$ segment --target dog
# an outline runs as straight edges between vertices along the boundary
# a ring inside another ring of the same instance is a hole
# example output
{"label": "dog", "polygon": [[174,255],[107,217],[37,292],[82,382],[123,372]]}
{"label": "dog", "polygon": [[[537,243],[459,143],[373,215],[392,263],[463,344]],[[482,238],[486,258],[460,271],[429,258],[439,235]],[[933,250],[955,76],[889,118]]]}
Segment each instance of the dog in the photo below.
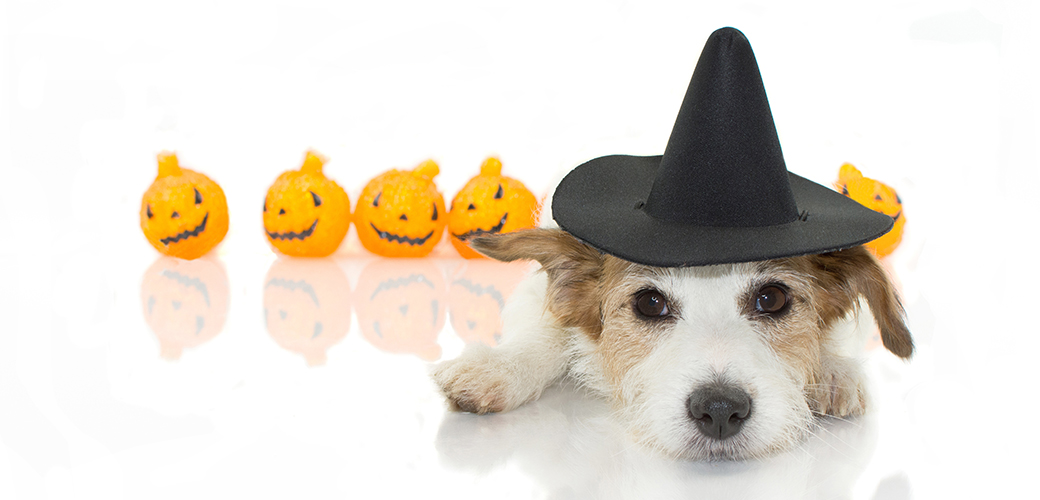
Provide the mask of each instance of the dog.
{"label": "dog", "polygon": [[617,418],[635,440],[670,457],[685,459],[744,459],[761,457],[792,447],[812,431],[817,416],[853,417],[868,411],[867,379],[857,356],[875,322],[885,348],[901,358],[911,358],[914,347],[897,292],[876,258],[861,245],[833,252],[753,262],[692,267],[655,267],[633,263],[596,250],[559,228],[545,227],[473,239],[472,247],[501,262],[532,258],[542,266],[519,286],[503,313],[504,339],[498,347],[470,345],[458,358],[435,365],[431,375],[454,409],[480,414],[509,411],[538,398],[545,389],[566,374],[610,401]]}

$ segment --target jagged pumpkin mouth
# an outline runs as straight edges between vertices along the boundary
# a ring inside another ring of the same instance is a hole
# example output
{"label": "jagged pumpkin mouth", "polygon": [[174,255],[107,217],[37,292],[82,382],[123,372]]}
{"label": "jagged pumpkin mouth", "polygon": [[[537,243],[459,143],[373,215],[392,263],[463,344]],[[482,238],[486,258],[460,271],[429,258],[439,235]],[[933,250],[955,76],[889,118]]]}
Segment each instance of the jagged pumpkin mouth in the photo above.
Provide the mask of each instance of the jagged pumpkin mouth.
{"label": "jagged pumpkin mouth", "polygon": [[370,225],[380,238],[387,241],[403,244],[407,244],[411,246],[421,246],[425,244],[427,240],[433,236],[434,232],[431,230],[426,236],[413,238],[396,234],[381,230],[372,223]]}
{"label": "jagged pumpkin mouth", "polygon": [[486,230],[482,229],[476,229],[460,234],[451,233],[452,235],[461,241],[465,241],[470,238],[493,234],[497,234],[501,232],[508,218],[508,212],[506,212],[499,221],[498,224]]}
{"label": "jagged pumpkin mouth", "polygon": [[162,238],[160,242],[168,246],[169,244],[178,242],[192,237],[196,237],[205,230],[209,213],[207,212],[200,224],[193,229],[183,231],[173,236]]}
{"label": "jagged pumpkin mouth", "polygon": [[275,240],[290,240],[298,239],[302,241],[312,235],[316,227],[318,220],[316,219],[308,229],[298,232],[284,232],[282,233],[267,231],[269,237]]}

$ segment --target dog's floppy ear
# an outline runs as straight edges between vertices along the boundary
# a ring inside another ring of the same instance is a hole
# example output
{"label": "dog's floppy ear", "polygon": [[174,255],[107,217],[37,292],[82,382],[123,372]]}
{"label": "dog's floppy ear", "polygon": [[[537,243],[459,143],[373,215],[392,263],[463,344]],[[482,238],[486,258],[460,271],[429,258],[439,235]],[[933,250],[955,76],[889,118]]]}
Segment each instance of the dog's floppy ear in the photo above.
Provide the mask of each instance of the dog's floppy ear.
{"label": "dog's floppy ear", "polygon": [[583,243],[564,231],[557,229],[530,229],[496,235],[479,237],[471,240],[471,247],[483,254],[498,260],[508,262],[525,259],[537,260],[550,279],[545,303],[549,310],[564,327],[579,327],[592,337],[597,339],[602,328],[598,285],[603,271],[603,256],[596,250]]}
{"label": "dog's floppy ear", "polygon": [[813,256],[812,260],[818,271],[817,276],[823,288],[829,292],[823,308],[824,320],[828,323],[846,314],[855,308],[861,295],[866,299],[879,329],[883,345],[891,352],[903,358],[911,357],[914,350],[913,341],[905,323],[905,312],[893,285],[877,259],[864,246],[857,246],[849,249]]}

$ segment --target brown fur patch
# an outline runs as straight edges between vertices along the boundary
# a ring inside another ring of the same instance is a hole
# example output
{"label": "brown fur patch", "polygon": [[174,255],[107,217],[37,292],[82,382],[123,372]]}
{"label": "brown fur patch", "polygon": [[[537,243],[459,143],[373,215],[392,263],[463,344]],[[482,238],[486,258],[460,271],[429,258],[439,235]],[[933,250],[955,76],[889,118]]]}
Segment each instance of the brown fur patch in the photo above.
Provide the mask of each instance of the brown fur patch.
{"label": "brown fur patch", "polygon": [[[613,257],[608,256],[605,261],[602,277],[601,305],[604,313],[602,334],[599,341],[598,351],[603,362],[602,367],[605,375],[615,390],[621,387],[621,380],[630,369],[651,353],[659,338],[675,320],[665,319],[650,321],[642,320],[635,315],[633,301],[636,294],[653,283],[651,279],[656,272],[650,267],[636,264]],[[678,317],[677,304],[666,297],[671,311]]]}
{"label": "brown fur patch", "polygon": [[604,256],[560,229],[532,229],[497,235],[474,238],[471,243],[472,248],[490,257],[507,262],[523,259],[537,260],[549,277],[549,284],[546,303],[548,309],[562,326],[579,328],[594,339],[598,338],[602,330],[600,290],[600,282],[603,274]]}
{"label": "brown fur patch", "polygon": [[824,254],[804,256],[781,260],[786,264],[813,277],[821,292],[814,302],[825,325],[831,325],[857,308],[861,294],[866,299],[879,329],[883,345],[890,351],[903,358],[911,358],[914,349],[913,341],[905,323],[905,313],[897,294],[884,269],[873,255],[861,245],[849,249]]}
{"label": "brown fur patch", "polygon": [[[792,308],[778,318],[762,317],[758,319],[759,326],[771,335],[772,348],[788,366],[798,369],[804,376],[807,399],[813,411],[823,414],[845,416],[863,413],[866,405],[866,390],[862,383],[862,373],[853,360],[838,357],[824,349],[825,336],[837,322],[859,307],[859,296],[865,297],[881,333],[884,346],[897,355],[906,358],[912,356],[913,344],[903,318],[904,314],[893,286],[877,260],[862,247],[818,255],[809,255],[763,262],[758,264],[765,278],[788,285]],[[746,297],[745,313],[754,318],[754,289]]]}
{"label": "brown fur patch", "polygon": [[[807,384],[815,383],[820,371],[820,360],[821,346],[827,326],[820,318],[820,312],[817,307],[820,291],[811,281],[811,277],[791,265],[790,259],[757,263],[760,280],[753,284],[741,299],[744,313],[756,323],[756,329],[767,338],[772,349],[785,364]],[[781,283],[787,290],[788,309],[777,317],[758,312],[754,307],[759,288],[772,283]]]}

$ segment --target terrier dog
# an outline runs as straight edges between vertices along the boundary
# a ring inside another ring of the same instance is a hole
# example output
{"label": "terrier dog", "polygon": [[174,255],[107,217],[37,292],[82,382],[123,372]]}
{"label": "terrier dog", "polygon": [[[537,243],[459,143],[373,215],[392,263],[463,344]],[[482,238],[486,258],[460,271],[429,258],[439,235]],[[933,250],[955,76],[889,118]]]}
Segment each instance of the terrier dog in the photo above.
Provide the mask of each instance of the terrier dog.
{"label": "terrier dog", "polygon": [[862,414],[868,406],[865,375],[856,356],[872,323],[876,323],[884,346],[899,357],[910,358],[914,348],[897,293],[877,260],[862,245],[834,252],[754,262],[693,267],[653,267],[629,262],[594,249],[558,228],[542,228],[474,239],[473,248],[502,262],[533,258],[542,266],[518,288],[503,314],[504,340],[499,347],[469,346],[458,359],[438,364],[431,374],[455,409],[479,414],[508,411],[539,397],[544,389],[568,373],[584,386],[608,397],[620,421],[637,441],[673,457],[692,459],[743,459],[763,456],[792,446],[811,430],[817,415],[844,417]]}

